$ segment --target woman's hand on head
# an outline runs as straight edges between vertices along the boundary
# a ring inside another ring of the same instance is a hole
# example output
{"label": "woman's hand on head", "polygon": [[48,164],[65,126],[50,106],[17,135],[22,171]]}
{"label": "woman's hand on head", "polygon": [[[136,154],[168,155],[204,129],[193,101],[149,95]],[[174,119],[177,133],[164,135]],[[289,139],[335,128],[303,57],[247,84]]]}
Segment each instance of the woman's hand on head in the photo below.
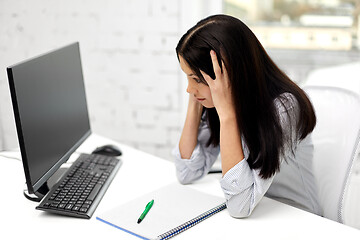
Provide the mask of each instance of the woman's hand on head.
{"label": "woman's hand on head", "polygon": [[208,75],[204,72],[200,70],[202,75],[206,81],[210,89],[213,102],[219,116],[220,120],[223,118],[235,117],[235,109],[233,104],[231,88],[229,78],[223,61],[221,61],[222,67],[222,71],[219,65],[216,54],[212,49],[210,53],[211,58],[215,75],[215,79],[214,80]]}

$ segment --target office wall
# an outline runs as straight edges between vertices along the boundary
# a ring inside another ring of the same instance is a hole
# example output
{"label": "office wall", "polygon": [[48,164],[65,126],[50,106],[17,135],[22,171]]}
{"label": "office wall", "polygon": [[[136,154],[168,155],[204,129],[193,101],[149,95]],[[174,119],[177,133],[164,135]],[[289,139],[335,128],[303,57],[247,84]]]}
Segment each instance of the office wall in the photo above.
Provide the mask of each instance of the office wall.
{"label": "office wall", "polygon": [[[9,149],[18,146],[5,68],[14,63],[75,41],[79,41],[92,128],[97,133],[167,159],[171,159],[171,150],[178,140],[185,111],[186,96],[185,92],[186,80],[180,71],[174,49],[180,36],[202,17],[221,6],[221,1],[189,0],[73,0],[57,1],[35,0],[0,0],[0,70],[0,130],[0,148]],[[214,7],[211,2],[220,3]]]}

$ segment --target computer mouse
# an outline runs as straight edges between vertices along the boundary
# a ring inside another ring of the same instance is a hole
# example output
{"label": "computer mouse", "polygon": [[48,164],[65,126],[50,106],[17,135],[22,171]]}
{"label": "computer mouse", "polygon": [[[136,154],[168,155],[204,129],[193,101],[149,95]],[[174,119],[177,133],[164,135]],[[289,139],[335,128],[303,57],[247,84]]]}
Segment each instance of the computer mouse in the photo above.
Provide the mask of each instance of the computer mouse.
{"label": "computer mouse", "polygon": [[109,145],[111,144],[107,145],[106,145],[98,147],[91,153],[96,154],[110,156],[121,156],[122,154],[121,150],[116,146],[114,145]]}

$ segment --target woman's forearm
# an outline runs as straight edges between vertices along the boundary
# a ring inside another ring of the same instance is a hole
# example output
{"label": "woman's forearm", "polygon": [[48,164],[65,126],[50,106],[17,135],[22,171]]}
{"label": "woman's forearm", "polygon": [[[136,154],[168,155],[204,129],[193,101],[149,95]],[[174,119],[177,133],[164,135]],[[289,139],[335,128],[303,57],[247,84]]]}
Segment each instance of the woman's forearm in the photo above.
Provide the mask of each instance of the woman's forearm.
{"label": "woman's forearm", "polygon": [[235,116],[230,116],[228,117],[220,118],[220,150],[222,162],[222,172],[224,176],[228,170],[229,170],[237,164],[244,159],[244,155],[241,142],[240,131]]}
{"label": "woman's forearm", "polygon": [[184,126],[183,129],[180,139],[179,146],[180,153],[182,158],[185,159],[189,159],[191,156],[193,151],[196,146],[197,142],[198,130],[202,113],[202,107],[199,103],[195,102],[190,96],[189,103],[187,113]]}

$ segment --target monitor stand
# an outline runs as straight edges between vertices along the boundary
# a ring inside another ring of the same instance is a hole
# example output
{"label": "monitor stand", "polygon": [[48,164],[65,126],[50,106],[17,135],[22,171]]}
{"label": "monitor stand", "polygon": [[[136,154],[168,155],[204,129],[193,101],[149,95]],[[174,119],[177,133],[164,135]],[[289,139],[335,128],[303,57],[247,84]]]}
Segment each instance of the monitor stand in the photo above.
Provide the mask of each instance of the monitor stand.
{"label": "monitor stand", "polygon": [[25,184],[25,188],[23,192],[25,197],[30,200],[32,201],[39,202],[41,201],[43,197],[47,194],[50,189],[49,190],[48,184],[46,181],[38,190],[38,191],[33,194],[29,193],[26,186],[26,182]]}
{"label": "monitor stand", "polygon": [[63,175],[68,169],[69,168],[60,167],[48,180],[48,181],[43,184],[36,192],[32,194],[28,192],[26,182],[25,184],[25,188],[23,192],[25,197],[31,201],[40,202],[42,199],[49,191],[60,179]]}

